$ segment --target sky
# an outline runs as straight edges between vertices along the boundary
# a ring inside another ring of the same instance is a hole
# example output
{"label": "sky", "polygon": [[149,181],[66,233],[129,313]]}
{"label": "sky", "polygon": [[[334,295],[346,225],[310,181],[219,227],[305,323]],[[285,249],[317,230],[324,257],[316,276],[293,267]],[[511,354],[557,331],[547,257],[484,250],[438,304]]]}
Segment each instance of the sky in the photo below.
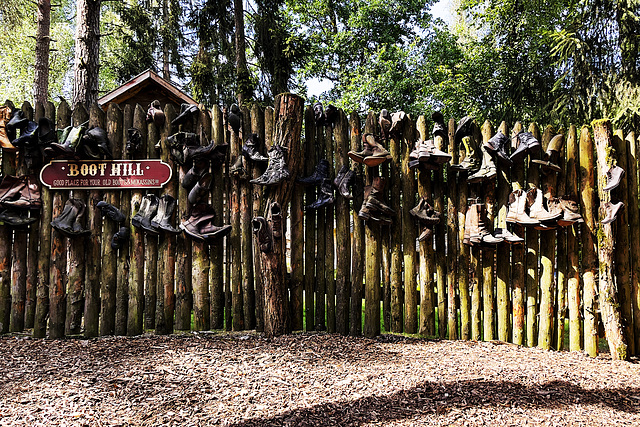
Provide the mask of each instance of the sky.
{"label": "sky", "polygon": [[[450,25],[453,21],[453,17],[451,13],[452,5],[452,0],[439,0],[431,9],[431,13],[434,18],[440,18],[448,24]],[[306,82],[308,90],[307,92],[309,97],[317,97],[323,93],[331,89],[333,85],[332,81],[325,79],[321,80],[314,78]]]}

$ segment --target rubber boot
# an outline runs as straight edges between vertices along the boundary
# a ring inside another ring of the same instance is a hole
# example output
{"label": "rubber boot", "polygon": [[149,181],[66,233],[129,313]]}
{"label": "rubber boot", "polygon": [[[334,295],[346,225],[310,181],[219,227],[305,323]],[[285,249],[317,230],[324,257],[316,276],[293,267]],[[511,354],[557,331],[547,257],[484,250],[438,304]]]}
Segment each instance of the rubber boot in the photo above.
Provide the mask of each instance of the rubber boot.
{"label": "rubber boot", "polygon": [[483,158],[482,164],[479,170],[475,173],[471,175],[467,178],[468,183],[476,183],[491,179],[494,179],[497,175],[496,166],[491,155],[481,146],[481,150]]}
{"label": "rubber boot", "polygon": [[160,232],[164,232],[172,234],[178,234],[181,232],[171,225],[171,219],[177,207],[177,201],[170,195],[166,194],[159,198],[158,207],[156,214],[151,221],[151,228]]}
{"label": "rubber boot", "polygon": [[506,218],[506,223],[515,223],[526,226],[535,226],[539,225],[539,221],[530,217],[525,211],[527,202],[526,191],[519,189],[510,193],[508,201],[508,210]]}
{"label": "rubber boot", "polygon": [[544,155],[542,160],[537,159],[533,159],[532,162],[540,165],[544,171],[562,172],[562,167],[558,165],[558,158],[564,144],[564,134],[558,134],[553,137],[550,142]]}

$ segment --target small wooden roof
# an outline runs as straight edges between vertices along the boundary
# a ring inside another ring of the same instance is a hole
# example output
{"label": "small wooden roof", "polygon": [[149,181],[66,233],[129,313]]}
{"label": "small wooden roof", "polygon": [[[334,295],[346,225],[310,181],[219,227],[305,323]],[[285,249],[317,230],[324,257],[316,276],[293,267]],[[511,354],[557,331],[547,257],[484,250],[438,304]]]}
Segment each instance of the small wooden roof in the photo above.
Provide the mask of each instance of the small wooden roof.
{"label": "small wooden roof", "polygon": [[172,103],[179,107],[182,103],[197,104],[196,101],[151,70],[148,69],[143,72],[122,85],[106,94],[98,99],[98,103],[105,111],[109,103],[115,103],[122,107],[128,104],[134,105],[139,104],[145,109],[153,100],[159,100],[162,108],[168,103]]}

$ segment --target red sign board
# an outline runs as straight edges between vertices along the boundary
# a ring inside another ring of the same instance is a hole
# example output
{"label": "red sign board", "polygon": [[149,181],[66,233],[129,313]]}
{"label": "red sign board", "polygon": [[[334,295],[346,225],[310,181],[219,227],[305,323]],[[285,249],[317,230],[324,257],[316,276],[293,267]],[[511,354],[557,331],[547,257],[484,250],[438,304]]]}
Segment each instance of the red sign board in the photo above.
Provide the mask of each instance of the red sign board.
{"label": "red sign board", "polygon": [[132,189],[161,188],[171,179],[172,171],[170,165],[154,158],[153,160],[133,160],[89,161],[54,160],[41,169],[40,178],[42,183],[52,189]]}

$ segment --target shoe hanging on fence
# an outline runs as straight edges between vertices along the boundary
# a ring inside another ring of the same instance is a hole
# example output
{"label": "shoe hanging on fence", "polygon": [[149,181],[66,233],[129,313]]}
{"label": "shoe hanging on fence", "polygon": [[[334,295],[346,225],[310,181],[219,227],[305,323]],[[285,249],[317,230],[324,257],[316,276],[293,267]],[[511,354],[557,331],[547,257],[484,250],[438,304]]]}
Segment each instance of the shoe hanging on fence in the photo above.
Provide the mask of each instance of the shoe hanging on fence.
{"label": "shoe hanging on fence", "polygon": [[131,221],[132,225],[152,234],[158,234],[158,231],[151,226],[151,219],[156,215],[159,203],[158,197],[153,194],[146,194],[143,198],[138,211],[133,217]]}
{"label": "shoe hanging on fence", "polygon": [[497,175],[496,165],[492,157],[484,147],[481,147],[482,159],[482,164],[480,168],[477,172],[473,174],[468,176],[467,181],[469,183],[479,183],[488,180],[495,179]]}
{"label": "shoe hanging on fence", "polygon": [[287,149],[279,145],[274,145],[269,152],[269,161],[268,166],[263,175],[250,181],[251,183],[260,185],[271,186],[279,184],[290,177],[290,173],[286,165],[285,156]]}
{"label": "shoe hanging on fence", "polygon": [[37,138],[38,124],[33,121],[27,121],[25,126],[20,130],[20,136],[13,140],[12,145],[17,148],[33,146],[36,146],[37,142]]}
{"label": "shoe hanging on fence", "polygon": [[244,156],[240,155],[236,157],[236,159],[232,165],[229,170],[229,172],[232,176],[239,177],[241,178],[246,176],[247,175],[247,171],[246,170],[243,166],[243,157]]}
{"label": "shoe hanging on fence", "polygon": [[444,122],[444,118],[443,114],[439,111],[433,112],[431,117],[434,122],[434,125],[432,131],[432,135],[434,139],[438,136],[442,137],[443,141],[447,141],[448,134],[447,129]]}
{"label": "shoe hanging on fence", "polygon": [[312,175],[298,179],[295,181],[303,185],[321,185],[323,181],[329,177],[329,162],[325,159],[321,159],[316,166]]}
{"label": "shoe hanging on fence", "polygon": [[538,159],[533,159],[531,163],[539,164],[544,172],[550,171],[557,172],[561,172],[562,168],[558,164],[558,158],[564,144],[564,134],[558,134],[553,137],[550,142],[544,155],[542,160]]}
{"label": "shoe hanging on fence", "polygon": [[187,199],[190,204],[193,205],[201,203],[207,203],[209,194],[210,193],[213,177],[210,173],[207,172],[200,178],[189,192]]}
{"label": "shoe hanging on fence", "polygon": [[316,102],[313,107],[314,116],[314,120],[316,127],[318,127],[324,125],[325,119],[324,113],[324,109],[322,103],[318,102]]}
{"label": "shoe hanging on fence", "polygon": [[336,176],[334,180],[334,186],[338,189],[338,193],[345,198],[350,200],[354,198],[351,189],[355,181],[356,175],[354,171],[350,169],[348,165],[344,164],[341,168]]}
{"label": "shoe hanging on fence", "polygon": [[620,183],[622,179],[625,175],[624,169],[616,165],[611,167],[606,173],[606,179],[607,185],[602,189],[605,191],[610,191],[616,188]]}
{"label": "shoe hanging on fence", "polygon": [[81,140],[81,145],[82,147],[91,159],[101,160],[103,156],[109,159],[113,159],[113,158],[107,134],[105,130],[99,127],[93,127],[86,131]]}
{"label": "shoe hanging on fence", "polygon": [[187,235],[196,240],[208,243],[213,243],[230,233],[232,229],[232,225],[217,226],[212,223],[215,217],[215,212],[211,206],[206,204],[201,204],[193,207],[188,218],[181,222],[180,227]]}
{"label": "shoe hanging on fence", "polygon": [[193,163],[192,167],[185,173],[181,182],[181,186],[187,190],[191,190],[196,184],[205,174],[209,172],[209,161],[203,158],[197,158]]}
{"label": "shoe hanging on fence", "polygon": [[508,209],[506,219],[506,223],[514,223],[526,226],[535,226],[539,225],[539,220],[532,218],[526,213],[527,197],[526,191],[519,189],[510,193],[508,201]]}
{"label": "shoe hanging on fence", "polygon": [[246,141],[242,148],[242,154],[246,159],[254,162],[265,163],[269,161],[269,157],[264,156],[259,152],[260,144],[261,146],[259,135],[253,132]]}
{"label": "shoe hanging on fence", "polygon": [[606,214],[604,219],[600,222],[603,224],[608,224],[613,222],[616,220],[619,213],[624,207],[624,203],[621,201],[617,203],[607,202],[606,201],[603,205]]}
{"label": "shoe hanging on fence", "polygon": [[0,205],[6,208],[38,210],[42,207],[42,202],[39,182],[35,176],[30,175],[18,177],[6,175],[0,185]]}
{"label": "shoe hanging on fence", "polygon": [[130,236],[130,228],[123,226],[121,226],[118,232],[114,233],[112,237],[111,244],[111,248],[115,250],[119,249],[129,240]]}
{"label": "shoe hanging on fence", "polygon": [[338,117],[338,109],[334,106],[330,104],[325,108],[324,117],[325,115],[324,125],[329,127],[334,128]]}
{"label": "shoe hanging on fence", "polygon": [[239,136],[240,131],[242,123],[242,112],[237,104],[232,104],[229,111],[227,115],[227,120],[229,125],[234,133]]}
{"label": "shoe hanging on fence", "polygon": [[9,133],[15,137],[12,139],[15,139],[16,131],[18,130],[23,131],[26,127],[29,121],[25,116],[22,110],[16,108],[11,114],[11,118],[6,124],[6,128]]}
{"label": "shoe hanging on fence", "polygon": [[382,109],[380,113],[378,121],[380,128],[382,140],[390,140],[391,119],[391,115],[387,109]]}
{"label": "shoe hanging on fence", "polygon": [[511,167],[513,163],[506,152],[506,147],[510,146],[510,140],[503,132],[499,130],[496,134],[486,142],[482,144],[486,151],[496,156],[498,160],[509,167]]}
{"label": "shoe hanging on fence", "polygon": [[252,229],[256,239],[260,251],[264,253],[268,253],[272,251],[272,233],[269,232],[269,226],[267,222],[264,217],[259,216],[252,219]]}
{"label": "shoe hanging on fence", "polygon": [[76,150],[80,144],[81,139],[85,131],[85,126],[79,126],[71,127],[71,126],[62,130],[58,139],[59,143],[52,143],[44,149],[45,156],[49,158],[63,158],[68,159],[79,158],[76,154]]}
{"label": "shoe hanging on fence", "polygon": [[181,106],[181,111],[179,115],[170,123],[173,125],[180,125],[185,123],[197,113],[199,113],[199,109],[197,105],[193,104],[183,103]]}
{"label": "shoe hanging on fence", "polygon": [[503,239],[504,242],[510,244],[522,244],[524,241],[524,239],[511,232],[505,228],[496,228],[494,233],[494,237],[499,239]]}
{"label": "shoe hanging on fence", "polygon": [[463,138],[468,136],[472,136],[473,132],[473,127],[475,120],[473,116],[464,116],[459,122],[454,134],[454,138],[456,146],[460,146]]}
{"label": "shoe hanging on fence", "polygon": [[557,219],[557,225],[564,227],[569,226],[575,223],[583,223],[584,221],[580,213],[580,206],[572,197],[566,196],[559,197],[553,197],[547,200],[550,213],[555,214],[561,213],[561,217]]}
{"label": "shoe hanging on fence", "polygon": [[68,237],[80,237],[90,235],[91,231],[82,227],[81,220],[84,216],[86,207],[85,203],[81,200],[72,198],[67,200],[61,214],[51,221],[51,226],[55,229]]}
{"label": "shoe hanging on fence", "polygon": [[333,194],[333,189],[330,180],[326,179],[322,182],[317,200],[310,204],[305,207],[307,211],[320,209],[321,208],[332,205],[335,201]]}
{"label": "shoe hanging on fence", "polygon": [[166,194],[158,199],[158,207],[155,215],[151,220],[151,228],[155,230],[159,234],[165,233],[174,234],[178,234],[181,232],[171,225],[171,219],[177,207],[177,201],[170,195]]}
{"label": "shoe hanging on fence", "polygon": [[138,153],[141,147],[142,141],[142,136],[139,130],[135,128],[128,128],[127,133],[128,137],[126,143],[126,151],[129,156]]}
{"label": "shoe hanging on fence", "polygon": [[530,155],[535,155],[540,151],[541,147],[540,142],[536,139],[532,133],[528,132],[521,132],[515,137],[518,142],[518,145],[515,151],[511,154],[510,159],[513,163],[517,163],[522,161],[528,153]]}
{"label": "shoe hanging on fence", "polygon": [[32,216],[28,216],[28,211],[20,209],[21,210],[11,209],[5,209],[0,212],[0,225],[5,225],[14,228],[24,228],[34,223],[38,220],[38,217]]}
{"label": "shoe hanging on fence", "polygon": [[104,201],[101,201],[96,204],[96,208],[100,209],[102,217],[106,216],[108,217],[117,223],[122,223],[126,219],[125,215],[121,212],[122,211],[111,204]]}
{"label": "shoe hanging on fence", "polygon": [[481,151],[478,146],[477,141],[471,136],[464,136],[461,141],[465,151],[464,159],[458,164],[450,165],[451,169],[463,172],[475,173],[480,169],[482,162],[480,158]]}
{"label": "shoe hanging on fence", "polygon": [[274,239],[280,239],[282,236],[282,217],[280,204],[277,202],[273,202],[270,207],[268,216],[267,221],[271,225],[272,235]]}
{"label": "shoe hanging on fence", "polygon": [[10,141],[15,138],[15,132],[12,132],[7,129],[7,124],[11,119],[12,115],[11,108],[7,106],[2,106],[0,109],[0,147],[6,152],[16,152],[16,147],[12,145]]}
{"label": "shoe hanging on fence", "polygon": [[529,216],[533,219],[535,219],[542,223],[548,227],[553,224],[564,215],[562,211],[550,213],[545,207],[545,203],[546,199],[540,189],[534,186],[527,191],[527,204],[529,207]]}
{"label": "shoe hanging on fence", "polygon": [[407,117],[406,113],[403,111],[398,111],[391,114],[391,126],[389,130],[390,137],[398,139],[402,138],[402,133],[404,129],[404,125],[406,121]]}
{"label": "shoe hanging on fence", "polygon": [[410,214],[418,219],[425,224],[430,225],[434,225],[440,223],[441,213],[434,210],[434,209],[428,202],[426,198],[422,197],[416,206],[409,211]]}

